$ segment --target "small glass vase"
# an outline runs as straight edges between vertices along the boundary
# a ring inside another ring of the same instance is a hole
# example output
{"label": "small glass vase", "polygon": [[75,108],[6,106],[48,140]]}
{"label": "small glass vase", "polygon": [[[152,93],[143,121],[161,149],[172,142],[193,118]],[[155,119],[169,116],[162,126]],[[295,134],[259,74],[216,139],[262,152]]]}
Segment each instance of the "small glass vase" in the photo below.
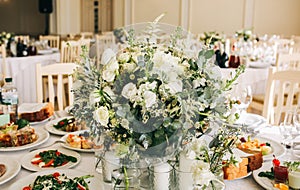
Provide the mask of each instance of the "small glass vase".
{"label": "small glass vase", "polygon": [[157,164],[149,167],[149,181],[151,185],[150,186],[148,189],[155,190],[174,190],[176,185],[175,180],[175,172],[173,167],[168,163],[160,163],[162,164]]}

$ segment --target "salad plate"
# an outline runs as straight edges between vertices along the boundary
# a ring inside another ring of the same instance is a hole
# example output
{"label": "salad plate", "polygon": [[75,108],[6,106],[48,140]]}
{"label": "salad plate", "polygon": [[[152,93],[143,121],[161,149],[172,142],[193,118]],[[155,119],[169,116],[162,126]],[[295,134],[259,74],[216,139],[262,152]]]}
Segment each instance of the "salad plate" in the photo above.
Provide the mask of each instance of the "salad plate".
{"label": "salad plate", "polygon": [[[89,173],[81,171],[70,169],[66,170],[60,169],[48,170],[36,172],[29,175],[25,177],[18,180],[18,183],[15,183],[11,185],[8,189],[9,190],[21,190],[25,187],[29,185],[34,183],[35,179],[39,176],[47,175],[50,174],[54,174],[55,172],[59,172],[60,174],[64,174],[69,178],[82,177],[80,176],[90,175]],[[88,183],[88,185],[90,190],[96,190],[103,189],[102,186],[101,179],[97,178],[95,176],[84,180],[91,183]]]}
{"label": "salad plate", "polygon": [[69,135],[80,136],[78,135],[83,135],[88,138],[87,136],[89,136],[89,130],[79,130],[81,131],[77,131],[69,133],[65,135],[60,139],[62,141],[66,143],[61,143],[61,145],[65,148],[77,151],[83,152],[92,153],[94,152],[93,148],[85,149],[72,146],[67,142],[67,139]]}
{"label": "salad plate", "polygon": [[58,123],[60,121],[64,119],[69,119],[73,117],[71,116],[67,116],[69,117],[63,117],[55,119],[50,121],[45,125],[45,129],[52,134],[59,135],[65,135],[69,133],[70,132],[68,132],[61,130],[55,128],[54,125]]}
{"label": "salad plate", "polygon": [[10,157],[8,157],[0,156],[0,163],[5,165],[6,168],[6,172],[0,178],[0,185],[3,184],[12,179],[20,172],[21,166],[19,162],[15,160]]}
{"label": "salad plate", "polygon": [[45,129],[36,127],[35,129],[35,133],[38,135],[38,139],[32,143],[20,146],[12,147],[0,147],[0,152],[5,152],[14,151],[23,150],[35,147],[44,143],[48,140],[50,135],[49,134]]}
{"label": "salad plate", "polygon": [[[80,154],[74,151],[65,149],[63,148],[50,148],[46,149],[40,149],[30,152],[23,157],[22,156],[21,163],[22,167],[28,170],[33,171],[38,171],[58,169],[68,169],[78,165],[81,159]],[[47,151],[48,150],[56,150],[68,156],[72,156],[76,158],[77,160],[76,162],[72,162],[70,161],[66,164],[65,165],[56,167],[57,168],[51,167],[44,167],[42,168],[35,164],[32,164],[31,161],[35,156],[37,154],[43,151]]]}

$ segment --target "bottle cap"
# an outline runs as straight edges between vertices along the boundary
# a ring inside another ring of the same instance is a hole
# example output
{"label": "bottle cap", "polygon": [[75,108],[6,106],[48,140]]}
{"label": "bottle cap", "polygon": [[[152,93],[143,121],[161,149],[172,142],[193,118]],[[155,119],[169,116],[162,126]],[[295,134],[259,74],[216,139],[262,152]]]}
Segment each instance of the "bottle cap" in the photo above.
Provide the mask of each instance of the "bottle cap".
{"label": "bottle cap", "polygon": [[5,78],[5,82],[12,82],[12,78]]}

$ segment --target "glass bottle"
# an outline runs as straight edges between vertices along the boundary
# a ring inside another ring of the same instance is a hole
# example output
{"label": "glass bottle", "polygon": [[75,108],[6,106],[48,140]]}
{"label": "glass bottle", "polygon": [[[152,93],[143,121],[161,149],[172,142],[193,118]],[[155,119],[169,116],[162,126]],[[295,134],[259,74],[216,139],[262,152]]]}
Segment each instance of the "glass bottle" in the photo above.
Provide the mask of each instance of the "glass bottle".
{"label": "glass bottle", "polygon": [[1,91],[2,98],[2,102],[1,100],[3,112],[5,114],[10,114],[10,121],[15,123],[18,118],[18,94],[17,89],[14,85],[12,79],[13,78],[5,78],[5,84],[2,88],[2,93]]}
{"label": "glass bottle", "polygon": [[228,64],[230,68],[235,68],[239,67],[240,63],[240,58],[237,54],[236,49],[234,44],[232,47],[232,49],[231,54],[229,59],[229,63]]}

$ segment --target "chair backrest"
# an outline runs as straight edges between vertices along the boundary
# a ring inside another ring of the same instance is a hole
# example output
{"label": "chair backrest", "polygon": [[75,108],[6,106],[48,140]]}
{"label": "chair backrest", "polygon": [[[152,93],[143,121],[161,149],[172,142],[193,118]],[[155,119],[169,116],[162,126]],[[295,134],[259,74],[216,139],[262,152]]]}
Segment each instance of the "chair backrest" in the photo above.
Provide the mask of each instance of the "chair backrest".
{"label": "chair backrest", "polygon": [[27,43],[30,41],[30,36],[28,35],[18,35],[14,36],[15,41],[18,41],[19,38],[21,42],[22,41],[23,41]]}
{"label": "chair backrest", "polygon": [[61,52],[60,58],[60,62],[63,63],[72,63],[76,62],[79,58],[82,51],[82,46],[86,46],[89,50],[90,44],[90,39],[81,39],[83,40],[73,41],[62,41],[61,46],[60,54]]}
{"label": "chair backrest", "polygon": [[[73,84],[73,79],[72,75],[77,67],[78,67],[78,65],[74,63],[66,63],[64,64],[60,63],[56,63],[48,65],[44,66],[40,65],[42,64],[37,64],[36,67],[36,74],[37,96],[37,101],[38,103],[42,103],[43,99],[43,77],[47,77],[48,81],[48,88],[49,102],[50,102],[54,105],[58,104],[58,110],[63,110],[63,98],[65,94],[62,93],[65,92],[64,87],[65,82],[64,84],[63,78],[67,76],[68,80],[68,101],[69,105],[73,103],[74,99],[73,93],[71,91]],[[57,99],[57,101],[55,101],[55,96]],[[56,82],[54,82],[54,78]],[[55,90],[56,88],[56,92],[55,94]]]}
{"label": "chair backrest", "polygon": [[300,70],[300,52],[298,53],[279,53],[277,54],[276,65],[277,70],[293,70],[297,69]]}
{"label": "chair backrest", "polygon": [[96,60],[98,66],[100,63],[101,57],[105,49],[110,48],[114,50],[118,47],[117,46],[115,42],[115,38],[112,32],[110,32],[100,35],[96,35],[96,53],[97,51]]}
{"label": "chair backrest", "polygon": [[1,44],[0,51],[2,58],[1,68],[2,70],[2,76],[5,78],[7,74],[6,63],[6,55],[7,57],[6,53],[6,49],[5,44]]}
{"label": "chair backrest", "polygon": [[94,37],[94,33],[92,32],[82,32],[80,33],[81,39],[93,39]]}
{"label": "chair backrest", "polygon": [[299,98],[300,88],[300,70],[288,70],[278,71],[273,67],[269,69],[269,73],[264,101],[263,115],[267,120],[268,123],[275,125],[279,125],[283,116],[286,112],[290,110],[294,110],[300,102]]}
{"label": "chair backrest", "polygon": [[39,38],[40,41],[47,40],[48,42],[49,47],[54,48],[55,48],[59,49],[60,45],[60,36],[56,35],[58,36],[54,35],[40,35]]}

